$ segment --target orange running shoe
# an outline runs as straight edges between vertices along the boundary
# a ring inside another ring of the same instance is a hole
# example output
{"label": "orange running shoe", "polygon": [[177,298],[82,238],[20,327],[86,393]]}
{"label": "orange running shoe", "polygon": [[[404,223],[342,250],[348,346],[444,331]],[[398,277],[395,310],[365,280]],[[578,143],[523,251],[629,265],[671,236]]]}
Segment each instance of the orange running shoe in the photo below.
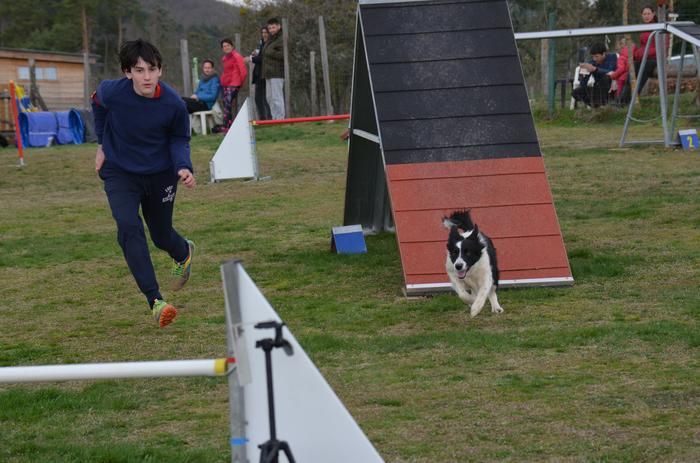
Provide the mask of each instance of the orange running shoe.
{"label": "orange running shoe", "polygon": [[162,328],[170,324],[174,320],[177,315],[177,309],[172,305],[162,300],[156,299],[153,304],[152,313],[155,321],[159,323],[159,327]]}

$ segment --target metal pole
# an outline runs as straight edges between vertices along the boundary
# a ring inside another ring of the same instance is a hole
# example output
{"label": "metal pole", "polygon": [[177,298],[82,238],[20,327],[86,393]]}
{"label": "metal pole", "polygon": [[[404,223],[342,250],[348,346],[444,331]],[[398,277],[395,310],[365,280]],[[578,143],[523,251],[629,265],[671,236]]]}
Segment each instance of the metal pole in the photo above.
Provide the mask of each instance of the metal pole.
{"label": "metal pole", "polygon": [[188,43],[186,39],[180,39],[181,63],[182,67],[183,89],[183,93],[189,97],[192,93],[192,88],[190,71],[189,58]]}
{"label": "metal pole", "polygon": [[691,44],[696,65],[696,91],[695,102],[696,106],[700,105],[700,51],[697,46]]}
{"label": "metal pole", "polygon": [[676,80],[676,87],[674,97],[671,120],[670,128],[670,132],[672,139],[675,131],[675,126],[676,122],[681,89],[683,77],[684,56],[685,56],[687,41],[682,41],[680,58],[679,67],[677,71]]}
{"label": "metal pole", "polygon": [[296,123],[315,122],[335,120],[346,120],[350,118],[349,114],[345,114],[341,115],[320,116],[308,117],[292,118],[277,120],[253,120],[252,124],[256,126],[271,125],[285,124]]}
{"label": "metal pole", "polygon": [[[238,374],[228,375],[229,393],[229,411],[230,431],[231,463],[247,463],[246,446],[247,446],[246,429],[244,390]],[[239,275],[240,261],[228,261],[221,266],[221,270],[225,300],[225,318],[227,342],[227,355],[232,356],[236,355],[235,349],[236,329],[244,330],[240,325],[242,321],[238,288],[239,284]]]}
{"label": "metal pole", "polygon": [[329,72],[329,67],[325,28],[323,16],[319,16],[319,26],[320,42],[322,66],[324,85],[325,103],[326,115],[332,115],[334,111],[331,98],[331,90]]}
{"label": "metal pole", "polygon": [[665,36],[665,32],[661,32],[656,35],[657,65],[657,69],[659,88],[662,123],[664,134],[664,143],[665,147],[671,147],[671,136],[669,130],[667,104],[667,86],[666,69],[665,46],[664,40]]}
{"label": "metal pole", "polygon": [[254,126],[255,104],[250,104],[252,105],[248,105],[248,119],[251,123],[249,127],[250,139],[250,154],[252,157],[253,168],[253,172],[255,180],[267,180],[272,177],[267,176],[261,179],[259,172],[259,167],[257,155],[257,147],[255,131]]}

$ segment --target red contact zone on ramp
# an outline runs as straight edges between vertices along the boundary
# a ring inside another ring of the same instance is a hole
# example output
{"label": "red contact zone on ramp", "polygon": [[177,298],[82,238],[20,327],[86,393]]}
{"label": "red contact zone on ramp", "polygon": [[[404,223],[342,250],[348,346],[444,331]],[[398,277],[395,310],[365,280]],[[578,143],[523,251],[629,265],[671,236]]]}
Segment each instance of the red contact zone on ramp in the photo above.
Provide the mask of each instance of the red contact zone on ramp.
{"label": "red contact zone on ramp", "polygon": [[538,157],[506,158],[432,163],[386,165],[388,184],[407,293],[432,292],[441,288],[449,289],[449,281],[445,269],[447,231],[442,224],[442,218],[457,209],[470,209],[472,218],[482,232],[490,236],[497,250],[501,285],[569,284],[573,281],[542,158]]}

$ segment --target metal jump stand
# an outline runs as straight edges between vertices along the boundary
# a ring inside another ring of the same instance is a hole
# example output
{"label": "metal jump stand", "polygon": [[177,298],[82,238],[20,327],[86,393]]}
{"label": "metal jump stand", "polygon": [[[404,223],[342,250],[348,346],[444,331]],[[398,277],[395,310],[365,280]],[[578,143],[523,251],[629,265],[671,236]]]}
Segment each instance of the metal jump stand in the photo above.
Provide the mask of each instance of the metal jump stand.
{"label": "metal jump stand", "polygon": [[284,323],[273,321],[259,323],[255,325],[255,329],[262,329],[275,328],[275,337],[262,339],[256,342],[256,348],[262,348],[265,354],[266,365],[267,387],[269,419],[270,431],[270,439],[258,447],[261,449],[260,459],[260,463],[278,463],[278,459],[280,451],[284,453],[290,463],[296,463],[288,443],[277,439],[274,404],[274,398],[271,351],[275,348],[282,348],[288,356],[293,355],[293,350],[291,344],[282,337],[282,330]]}

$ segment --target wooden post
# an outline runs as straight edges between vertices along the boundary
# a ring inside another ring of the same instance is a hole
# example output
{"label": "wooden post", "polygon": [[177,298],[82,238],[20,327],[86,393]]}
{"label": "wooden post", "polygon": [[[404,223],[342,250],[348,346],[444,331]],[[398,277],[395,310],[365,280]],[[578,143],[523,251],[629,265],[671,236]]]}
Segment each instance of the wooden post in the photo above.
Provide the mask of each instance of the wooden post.
{"label": "wooden post", "polygon": [[183,89],[183,94],[189,96],[192,94],[192,82],[190,72],[189,58],[188,43],[187,39],[181,39],[180,41],[181,63],[182,67]]}
{"label": "wooden post", "polygon": [[31,104],[36,107],[38,107],[43,111],[49,111],[39,91],[36,81],[36,63],[33,58],[29,58],[30,89],[29,93]]}
{"label": "wooden post", "polygon": [[236,50],[242,55],[244,54],[241,51],[241,34],[239,33],[235,33],[234,36],[234,41]]}
{"label": "wooden post", "polygon": [[[554,115],[555,99],[555,85],[556,51],[554,39],[549,43],[548,52],[548,112],[550,117]],[[556,13],[553,11],[549,13],[548,20],[548,30],[554,30],[556,22]]]}
{"label": "wooden post", "polygon": [[311,115],[316,117],[317,113],[317,84],[316,80],[315,57],[315,51],[310,51],[310,77]]}
{"label": "wooden post", "polygon": [[84,3],[81,10],[82,22],[82,41],[84,73],[84,109],[90,109],[90,98],[91,92],[89,87],[90,83],[89,54],[89,26],[86,6]]}
{"label": "wooden post", "polygon": [[91,75],[90,68],[89,53],[85,52],[83,54],[83,74],[84,84],[84,109],[90,109],[91,107],[90,99],[91,93]]}
{"label": "wooden post", "polygon": [[548,58],[548,53],[549,43],[550,39],[543,39],[541,42],[540,70],[541,76],[541,91],[544,98],[546,98],[548,93],[547,80],[548,70],[547,72]]}
{"label": "wooden post", "polygon": [[288,43],[289,39],[288,22],[286,18],[282,18],[283,47],[284,69],[284,88],[285,110],[285,117],[287,118],[291,117],[291,107],[290,100],[291,102],[290,87],[290,74],[288,54]]}
{"label": "wooden post", "polygon": [[31,105],[38,106],[35,94],[35,90],[37,86],[36,81],[36,63],[34,58],[29,58],[28,61],[29,66],[30,88],[29,93]]}
{"label": "wooden post", "polygon": [[319,26],[320,42],[322,66],[324,85],[325,107],[326,115],[332,115],[334,112],[331,99],[329,70],[327,46],[323,16],[319,16]]}

